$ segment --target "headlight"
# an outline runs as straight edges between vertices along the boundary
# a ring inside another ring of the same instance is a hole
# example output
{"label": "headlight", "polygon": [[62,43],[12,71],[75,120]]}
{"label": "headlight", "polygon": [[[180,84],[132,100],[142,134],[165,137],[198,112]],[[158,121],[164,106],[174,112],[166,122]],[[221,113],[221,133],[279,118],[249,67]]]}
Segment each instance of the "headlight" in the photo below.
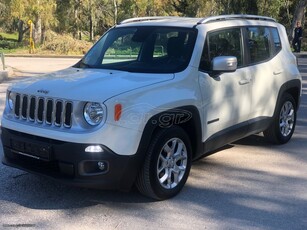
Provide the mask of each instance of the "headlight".
{"label": "headlight", "polygon": [[14,109],[14,95],[15,97],[14,93],[10,92],[8,92],[7,100],[9,108],[12,110]]}
{"label": "headlight", "polygon": [[91,126],[99,125],[102,121],[104,117],[104,111],[103,106],[99,103],[91,102],[87,102],[84,108],[84,117],[88,124],[93,125]]}

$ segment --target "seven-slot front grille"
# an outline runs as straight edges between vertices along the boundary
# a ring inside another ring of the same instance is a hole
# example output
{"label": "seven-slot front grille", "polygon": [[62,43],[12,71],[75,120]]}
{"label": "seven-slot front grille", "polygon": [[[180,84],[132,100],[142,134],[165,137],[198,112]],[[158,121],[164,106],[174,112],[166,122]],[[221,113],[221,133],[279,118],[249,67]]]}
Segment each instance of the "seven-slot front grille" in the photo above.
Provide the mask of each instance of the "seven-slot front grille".
{"label": "seven-slot front grille", "polygon": [[65,126],[63,127],[70,128],[72,124],[73,102],[62,100],[56,100],[51,98],[37,97],[33,96],[16,94],[15,102],[14,113],[16,117],[22,120],[27,120],[32,122],[36,122],[40,124],[53,125],[60,127]]}

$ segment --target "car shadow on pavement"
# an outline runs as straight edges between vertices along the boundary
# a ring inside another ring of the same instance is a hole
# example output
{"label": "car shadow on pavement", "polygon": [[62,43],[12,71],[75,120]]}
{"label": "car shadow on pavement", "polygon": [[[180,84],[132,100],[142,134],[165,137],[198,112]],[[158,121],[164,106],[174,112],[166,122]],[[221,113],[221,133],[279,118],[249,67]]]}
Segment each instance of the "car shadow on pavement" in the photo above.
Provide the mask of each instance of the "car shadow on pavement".
{"label": "car shadow on pavement", "polygon": [[[281,147],[267,143],[263,138],[256,136],[252,136],[234,143],[237,149],[239,145],[242,149],[251,144],[261,146],[262,151],[240,153],[240,164],[228,159],[237,157],[228,153],[223,153],[221,158],[218,157],[219,153],[194,163],[193,169],[189,178],[190,182],[179,196],[190,207],[189,211],[191,215],[196,215],[200,218],[212,212],[212,219],[226,224],[223,229],[239,229],[277,229],[281,230],[296,229],[304,229],[307,225],[307,219],[306,208],[307,206],[306,197],[302,191],[307,188],[307,177],[304,175],[297,175],[298,167],[303,169],[302,165],[306,165],[307,161],[307,155],[297,150],[293,146],[293,151],[286,150],[283,152]],[[256,160],[253,166],[248,159],[250,154],[256,154],[260,161]],[[278,161],[279,156],[286,159],[293,159],[293,162]],[[277,148],[279,152],[272,152],[268,150]],[[247,166],[244,165],[244,156],[246,156]],[[302,138],[301,141],[306,143],[306,139]],[[268,159],[274,159],[271,163]],[[294,164],[294,162],[300,162],[300,164]],[[270,154],[275,156],[271,158]]]}
{"label": "car shadow on pavement", "polygon": [[64,209],[79,208],[91,206],[98,204],[113,203],[144,203],[151,202],[153,201],[139,194],[136,189],[133,188],[130,192],[110,191],[90,189],[76,187],[63,184],[44,177],[34,175],[15,169],[14,169],[1,165],[0,168],[2,185],[0,188],[0,200],[7,200],[32,209]]}

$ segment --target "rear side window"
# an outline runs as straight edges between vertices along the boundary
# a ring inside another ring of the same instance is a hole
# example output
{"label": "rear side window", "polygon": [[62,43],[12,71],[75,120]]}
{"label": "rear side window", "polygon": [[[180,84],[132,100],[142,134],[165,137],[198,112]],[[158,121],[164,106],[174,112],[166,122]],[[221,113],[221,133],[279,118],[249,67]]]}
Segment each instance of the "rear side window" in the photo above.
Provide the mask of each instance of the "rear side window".
{"label": "rear side window", "polygon": [[250,56],[250,60],[251,64],[252,64],[264,61],[270,58],[270,32],[269,28],[265,27],[247,27],[248,47]]}

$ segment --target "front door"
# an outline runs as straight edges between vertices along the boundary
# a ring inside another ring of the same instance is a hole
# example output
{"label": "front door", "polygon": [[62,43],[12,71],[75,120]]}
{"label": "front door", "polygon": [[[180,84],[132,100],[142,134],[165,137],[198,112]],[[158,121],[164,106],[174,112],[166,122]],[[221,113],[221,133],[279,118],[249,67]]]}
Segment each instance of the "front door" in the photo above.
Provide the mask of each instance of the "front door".
{"label": "front door", "polygon": [[[201,88],[203,103],[202,105],[204,126],[203,129],[203,141],[205,141],[214,134],[218,133],[221,131],[238,127],[248,120],[250,116],[251,106],[251,78],[249,70],[243,67],[243,50],[242,33],[240,28],[232,28],[230,29],[225,29],[208,33],[205,44],[200,65],[199,78],[200,90]],[[219,56],[233,56],[237,57],[238,63],[238,68],[235,72],[229,73],[222,73],[218,75],[214,75],[211,70],[211,63],[213,58]]]}

